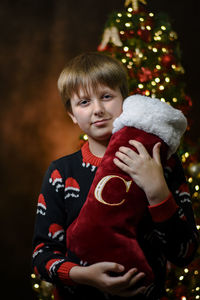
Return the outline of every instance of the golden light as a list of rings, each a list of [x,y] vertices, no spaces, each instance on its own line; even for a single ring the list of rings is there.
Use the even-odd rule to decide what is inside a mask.
[[[182,274],[179,278],[180,282],[181,281],[185,278],[184,277]]]
[[[165,31],[166,29],[166,27],[162,25],[161,28],[161,29]]]
[[[126,52],[130,49],[126,46],[123,48],[125,52]]]
[[[156,77],[158,78],[155,78],[155,82],[158,83],[160,82],[160,78]]]

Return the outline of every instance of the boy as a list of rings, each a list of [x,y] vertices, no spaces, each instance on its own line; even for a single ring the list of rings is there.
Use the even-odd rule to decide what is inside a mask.
[[[141,279],[145,277],[145,273],[138,273],[134,267],[124,274],[124,266],[120,265],[115,262],[102,262],[87,266],[83,266],[81,262],[74,263],[69,261],[68,250],[66,244],[66,230],[77,217],[87,197],[88,192],[93,180],[95,172],[105,152],[110,139],[114,120],[121,114],[123,99],[128,96],[126,73],[119,62],[111,58],[98,53],[89,53],[78,56],[71,61],[61,74],[58,83],[62,98],[74,123],[79,125],[82,130],[88,135],[88,142],[77,152],[53,162],[48,169],[43,182],[41,193],[39,197],[34,239],[33,267],[36,273],[40,274],[42,278],[56,285],[58,299],[87,299],[91,296],[95,299],[116,299],[120,297],[130,297],[134,299],[146,299],[142,294],[145,288],[141,284]],[[115,164],[133,178],[144,190],[149,201],[149,210],[140,223],[139,234],[139,242],[148,259],[154,271],[155,279],[155,295],[154,300],[159,299],[164,293],[164,285],[167,259],[180,266],[186,265],[191,261],[198,246],[197,235],[190,199],[181,165],[175,155],[169,160],[165,176],[160,162],[159,143],[153,148],[153,154],[151,158],[141,143],[129,141],[137,149],[138,154],[127,147],[119,150],[117,155],[120,160],[115,160]]]

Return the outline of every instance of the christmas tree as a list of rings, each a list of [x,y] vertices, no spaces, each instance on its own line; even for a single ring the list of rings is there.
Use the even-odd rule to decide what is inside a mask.
[[[146,0],[126,0],[124,10],[119,12],[113,12],[107,20],[100,45],[98,46],[98,50],[114,57],[121,61],[127,69],[129,81],[129,86],[130,94],[134,94],[138,93],[144,95],[157,98],[183,111],[188,119],[188,128],[180,147],[178,153],[181,159],[192,197],[193,207],[198,230],[200,230],[200,158],[197,153],[199,146],[194,144],[190,139],[189,131],[191,126],[191,112],[192,100],[185,92],[184,69],[181,63],[181,53],[177,34],[172,28],[171,22],[166,14],[162,13],[155,14],[147,10],[145,4]],[[200,299],[200,273],[199,269],[200,261],[200,249],[193,262],[185,268],[177,268],[168,262],[168,272],[166,286],[167,296],[162,299],[170,299],[179,300]],[[38,299],[45,300],[55,299],[52,293],[54,287],[50,283],[40,280],[35,274],[31,274],[33,288],[38,295]],[[88,138],[85,134],[80,137],[82,143]]]
[[[173,29],[168,16],[163,13],[154,14],[146,9],[146,0],[126,0],[124,10],[112,13],[107,20],[100,45],[98,46],[98,50],[114,57],[121,61],[127,69],[130,94],[140,94],[157,98],[183,111],[188,119],[188,128],[180,147],[178,153],[181,159],[192,197],[193,208],[195,213],[195,217],[198,231],[200,229],[200,168],[199,157],[197,153],[199,146],[194,144],[190,139],[189,132],[191,125],[191,113],[192,99],[185,93],[184,69],[181,63],[181,52],[177,34]],[[200,299],[200,273],[199,269],[200,261],[200,251],[198,251],[195,260],[186,268],[177,268],[168,262],[168,273],[166,287],[167,295],[164,299],[178,299],[182,300],[193,299]]]

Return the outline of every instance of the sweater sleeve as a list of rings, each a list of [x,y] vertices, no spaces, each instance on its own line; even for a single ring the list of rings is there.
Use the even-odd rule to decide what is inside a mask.
[[[175,265],[182,266],[189,264],[193,259],[198,247],[198,233],[196,227],[189,190],[187,184],[181,163],[177,155],[173,155],[165,169],[165,177],[171,192],[167,199],[157,205],[148,207],[155,226],[155,235],[157,240],[161,246],[163,252],[168,260],[175,264]]]
[[[44,177],[41,192],[38,198],[37,209],[33,239],[33,256],[32,263],[34,272],[41,277],[41,278],[54,284],[59,284],[63,283],[68,285],[73,284],[72,280],[69,277],[69,271],[75,264],[72,262],[68,261],[66,254],[66,214],[64,204],[64,181],[60,171],[53,162],[48,169]]]

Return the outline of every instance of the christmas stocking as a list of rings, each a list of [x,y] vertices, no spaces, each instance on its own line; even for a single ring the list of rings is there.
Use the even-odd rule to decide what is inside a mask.
[[[176,151],[180,143],[180,139],[186,128],[187,122],[182,113],[178,110],[159,100],[139,95],[133,95],[124,100],[123,107],[123,112],[114,122],[113,134],[110,141],[105,154],[97,171],[85,203],[82,208],[78,217],[69,227],[67,231],[67,247],[81,260],[90,264],[105,261],[110,261],[119,263],[123,265],[126,271],[133,267],[135,267],[146,274],[145,280],[145,284],[150,284],[153,280],[153,273],[137,240],[137,231],[138,225],[146,209],[148,209],[148,202],[144,191],[133,181],[131,177],[119,169],[113,162],[116,151],[123,145],[131,148],[135,151],[137,150],[127,142],[131,139],[137,140],[143,144],[151,156],[153,147],[157,142],[161,142],[161,159],[163,163]]]

